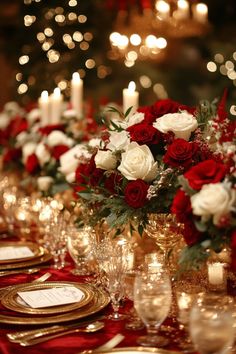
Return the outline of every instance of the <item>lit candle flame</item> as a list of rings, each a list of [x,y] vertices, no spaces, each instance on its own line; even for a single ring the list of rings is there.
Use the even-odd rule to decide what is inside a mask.
[[[59,98],[61,94],[60,88],[58,87],[56,88],[55,88],[53,92],[54,96],[54,97]]]
[[[80,81],[80,74],[78,72],[74,72],[72,76],[73,81],[77,82]]]
[[[44,90],[43,92],[42,90],[41,97],[43,100],[47,100],[48,98],[48,91]]]
[[[131,92],[135,92],[136,86],[135,82],[133,81],[131,81],[128,86],[128,91]]]

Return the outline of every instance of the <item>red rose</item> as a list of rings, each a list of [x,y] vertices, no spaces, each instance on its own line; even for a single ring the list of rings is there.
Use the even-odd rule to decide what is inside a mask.
[[[168,146],[167,151],[163,158],[163,161],[167,164],[173,167],[180,167],[189,168],[193,161],[193,158],[197,150],[197,144],[193,142],[189,142],[183,139],[175,139],[172,144]]]
[[[195,166],[194,166],[188,171],[184,174],[184,177],[188,180],[190,187],[194,189],[195,190],[200,190],[204,184],[214,183],[218,183],[219,182],[224,178],[226,174],[228,169],[226,165],[217,162],[213,160],[208,160],[201,162]]]
[[[36,154],[32,153],[34,154],[29,155],[26,161],[26,162],[25,166],[28,173],[32,174],[36,172],[37,172],[37,171],[39,167],[39,162],[37,157]]]
[[[138,111],[143,112],[145,115],[145,122],[152,124],[157,118],[163,116],[164,114],[171,113],[176,113],[181,110],[185,110],[188,112],[193,114],[195,112],[195,108],[189,107],[185,105],[183,105],[170,99],[164,99],[158,101],[151,106],[138,109]]]
[[[19,116],[17,116],[13,119],[12,119],[7,129],[8,129],[9,133],[9,136],[14,137],[15,137],[22,132],[27,130],[28,128],[28,123],[26,119]]]
[[[149,125],[145,123],[139,123],[127,128],[127,130],[130,134],[131,141],[134,141],[140,144],[156,144],[160,143],[161,137],[161,133],[155,128],[151,125]]]
[[[69,147],[65,145],[57,145],[53,147],[51,153],[53,157],[57,160],[59,160],[60,156],[69,150]]]
[[[138,179],[137,180],[129,182],[126,186],[124,192],[125,198],[125,202],[130,206],[134,208],[139,208],[143,207],[146,203],[147,201],[146,196],[147,198],[147,192],[149,187],[150,186],[143,181],[144,180]]]
[[[191,221],[187,221],[189,222],[185,222],[184,225],[183,236],[185,241],[188,246],[191,246],[197,243],[202,239],[203,235],[202,233],[197,230],[193,222]]]
[[[60,130],[60,131],[64,132],[65,128],[64,130],[64,125],[62,124],[55,124],[53,125],[49,125],[39,128],[39,132],[43,135],[49,135],[52,131],[56,130]]]
[[[3,163],[6,164],[12,161],[14,161],[14,162],[20,159],[22,152],[20,148],[13,148],[11,149],[7,149],[3,154]]]
[[[116,173],[111,173],[106,179],[104,183],[105,188],[112,194],[116,194],[117,193],[122,181],[122,176],[120,174]]]
[[[187,221],[192,214],[192,209],[191,205],[190,198],[183,190],[179,189],[176,194],[173,201],[171,208],[171,212],[176,215],[177,219],[179,222],[183,222]]]
[[[98,186],[104,174],[104,170],[103,170],[99,168],[95,168],[95,169],[90,177],[89,181],[90,185],[94,187]]]

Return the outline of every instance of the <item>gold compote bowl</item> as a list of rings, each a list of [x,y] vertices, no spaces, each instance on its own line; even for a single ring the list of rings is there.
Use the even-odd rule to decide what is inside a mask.
[[[152,213],[148,215],[148,223],[146,226],[145,230],[148,236],[155,239],[156,244],[163,254],[164,258],[164,262],[167,268],[169,268],[169,258],[172,251],[176,248],[177,244],[181,244],[182,236],[183,225],[176,221],[175,215],[166,213]]]

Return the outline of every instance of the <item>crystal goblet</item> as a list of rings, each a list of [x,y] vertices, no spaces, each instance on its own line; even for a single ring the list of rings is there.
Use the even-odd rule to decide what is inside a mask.
[[[136,310],[146,327],[148,335],[138,338],[138,344],[145,346],[164,346],[168,344],[168,340],[156,334],[160,326],[168,315],[170,309],[172,296],[171,293],[171,284],[168,276],[163,269],[155,272],[147,270],[136,275],[134,286],[134,305]]]
[[[233,300],[229,296],[219,295],[211,293],[206,294],[202,293],[198,298],[192,308],[190,315],[190,335],[195,346],[200,354],[222,354],[227,352],[234,342],[233,311]]]

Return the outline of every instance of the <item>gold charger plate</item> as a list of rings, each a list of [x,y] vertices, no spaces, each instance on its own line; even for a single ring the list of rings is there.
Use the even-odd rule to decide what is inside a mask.
[[[0,264],[0,271],[5,270],[16,269],[25,268],[37,265],[48,262],[52,257],[52,255],[45,249],[43,249],[43,255],[32,259],[21,261],[23,262],[17,262],[6,264]]]
[[[32,308],[27,305],[20,302],[20,298],[18,292],[30,291],[47,289],[64,287],[71,286],[71,284],[67,282],[48,282],[43,284],[25,284],[17,287],[9,292],[10,293],[5,294],[1,300],[2,305],[7,308],[14,311],[22,313],[38,315],[47,315],[63,313],[75,310],[82,307],[86,305],[91,301],[93,297],[93,293],[90,287],[86,284],[79,284],[73,285],[84,293],[83,298],[79,301],[75,303],[56,306],[52,307],[42,308]]]
[[[32,251],[33,255],[28,257],[11,259],[4,260],[0,260],[0,265],[10,264],[23,262],[37,258],[43,255],[45,250],[40,246],[35,243],[29,242],[17,241],[19,242],[2,242],[1,241],[0,248],[7,247],[17,247],[15,248],[22,247],[27,247]]]
[[[146,347],[147,348],[141,347],[124,347],[122,348],[116,348],[105,351],[101,351],[98,353],[103,354],[103,353],[110,354],[115,353],[120,354],[118,353],[136,354],[140,353],[147,354],[151,353],[164,354],[176,354],[176,353],[180,354],[180,352],[167,350],[165,349]]]
[[[108,295],[104,291],[100,290],[95,290],[91,285],[87,284],[91,290],[94,296],[91,301],[85,306],[75,310],[61,314],[54,315],[48,316],[37,316],[33,315],[22,317],[24,316],[6,315],[0,315],[0,323],[18,325],[33,325],[50,324],[68,322],[81,319],[92,315],[98,312],[104,308],[109,304],[110,300]],[[77,283],[71,282],[66,283],[75,286],[77,285]]]

